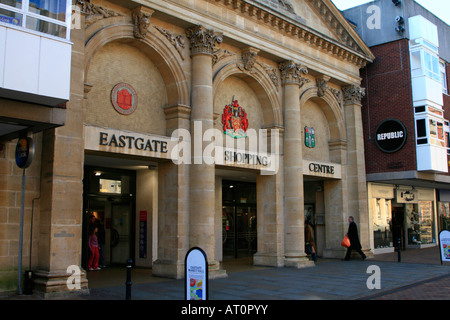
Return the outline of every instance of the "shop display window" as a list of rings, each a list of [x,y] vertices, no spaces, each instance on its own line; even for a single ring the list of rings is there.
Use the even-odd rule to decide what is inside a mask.
[[[375,249],[387,248],[393,246],[392,234],[391,215],[391,200],[387,199],[372,199],[375,211],[373,217],[374,246]]]
[[[429,244],[435,242],[435,234],[433,226],[433,201],[420,201],[416,204],[409,204],[405,205],[406,209],[406,225],[408,233],[408,244],[411,245]]]
[[[439,231],[446,230],[450,230],[450,203],[448,202],[440,202],[438,203],[439,223]]]

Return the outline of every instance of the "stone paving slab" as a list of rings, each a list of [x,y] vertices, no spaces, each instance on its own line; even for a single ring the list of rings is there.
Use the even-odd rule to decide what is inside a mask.
[[[390,262],[382,261],[339,261],[334,260],[316,264],[315,267],[302,269],[288,268],[272,268],[261,270],[231,273],[227,278],[209,280],[209,300],[336,300],[347,299],[352,300],[370,296],[434,278],[444,276],[450,276],[450,266]],[[172,280],[164,282],[148,284],[137,284],[132,287],[132,298],[148,300],[184,300],[184,280]],[[124,287],[112,287],[108,288],[91,289],[90,299],[124,299]],[[370,290],[367,286],[367,280],[373,274],[367,268],[373,265],[379,266],[381,289],[374,289]]]

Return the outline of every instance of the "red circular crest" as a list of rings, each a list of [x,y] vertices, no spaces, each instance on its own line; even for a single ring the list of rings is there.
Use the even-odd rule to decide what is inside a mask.
[[[125,83],[117,83],[113,88],[111,92],[111,101],[115,110],[121,114],[128,115],[134,112],[137,107],[137,95],[135,90],[129,84]]]

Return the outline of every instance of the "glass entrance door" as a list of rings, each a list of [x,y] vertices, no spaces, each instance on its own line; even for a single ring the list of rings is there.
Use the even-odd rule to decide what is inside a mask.
[[[131,250],[131,217],[132,207],[131,203],[112,203],[111,226],[111,264],[125,264],[128,259],[132,257],[130,256]]]
[[[136,182],[135,172],[108,168],[97,168],[85,167],[84,188],[83,242],[83,266],[86,267],[89,256],[89,250],[87,242],[90,224],[91,226],[90,218],[94,215],[96,224],[102,223],[104,227],[105,233],[104,256],[106,265],[125,265],[128,259],[134,260],[135,236],[134,226],[135,226],[135,197]]]
[[[256,185],[252,183],[246,183],[230,181],[224,181],[223,188],[222,223],[223,258],[239,258],[253,255],[256,251],[257,247],[257,226],[256,219],[257,215],[256,204]]]

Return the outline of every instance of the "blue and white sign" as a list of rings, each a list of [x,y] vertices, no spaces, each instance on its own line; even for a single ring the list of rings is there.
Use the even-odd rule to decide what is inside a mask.
[[[19,138],[19,139],[16,146],[15,155],[16,163],[18,167],[24,169],[30,166],[34,156],[35,149],[33,140],[30,138],[25,137],[23,138]]]
[[[450,231],[448,230],[442,230],[439,234],[439,242],[441,258],[441,263],[450,261]]]
[[[208,266],[207,257],[205,253],[202,249],[197,247],[192,247],[188,252],[185,259],[185,296],[186,300],[208,300]]]

